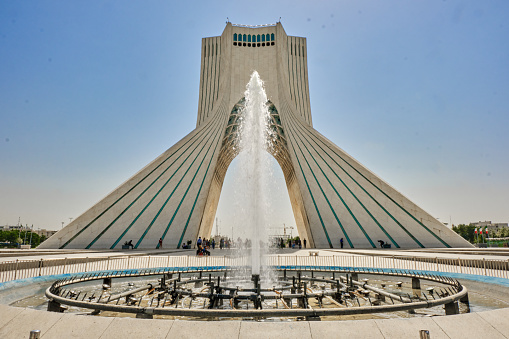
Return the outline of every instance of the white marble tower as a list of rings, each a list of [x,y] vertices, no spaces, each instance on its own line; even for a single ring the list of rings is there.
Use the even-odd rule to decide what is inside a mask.
[[[378,177],[313,128],[310,106],[306,38],[287,36],[280,23],[254,27],[227,23],[222,35],[202,40],[199,107],[196,128],[186,136],[67,226],[42,244],[39,248],[77,248],[110,249],[119,248],[125,241],[132,240],[136,248],[155,248],[161,237],[165,248],[178,248],[187,240],[210,236],[224,178],[228,167],[238,151],[235,147],[239,113],[243,104],[243,94],[252,72],[256,69],[264,82],[269,102],[272,119],[271,127],[277,134],[273,154],[283,170],[299,234],[311,247],[338,248],[342,237],[346,248],[375,248],[379,239],[391,244],[392,248],[467,247],[471,245]]]

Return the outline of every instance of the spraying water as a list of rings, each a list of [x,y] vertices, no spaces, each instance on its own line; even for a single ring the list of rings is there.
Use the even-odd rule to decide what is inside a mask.
[[[268,196],[269,188],[272,178],[270,162],[271,155],[266,151],[271,147],[270,128],[270,115],[267,105],[267,98],[263,83],[258,73],[254,71],[247,86],[245,93],[245,106],[239,128],[239,139],[240,152],[237,163],[236,194],[237,201],[241,203],[240,213],[237,222],[244,232],[251,248],[252,275],[260,275],[262,251],[268,247],[268,236],[267,227],[269,223],[268,217],[271,204]]]

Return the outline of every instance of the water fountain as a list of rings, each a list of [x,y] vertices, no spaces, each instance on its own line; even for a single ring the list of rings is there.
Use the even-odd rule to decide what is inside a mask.
[[[335,317],[390,312],[400,312],[414,314],[416,310],[433,309],[431,315],[440,312],[438,306],[445,305],[446,314],[457,314],[461,311],[468,312],[468,290],[456,280],[447,277],[411,272],[384,272],[376,270],[346,270],[330,267],[307,269],[300,267],[278,268],[280,275],[277,284],[270,288],[260,288],[257,274],[253,274],[254,287],[230,286],[229,281],[238,281],[237,267],[182,269],[164,269],[135,271],[131,273],[121,272],[102,272],[66,278],[56,281],[46,291],[49,311],[62,312],[69,307],[80,313],[92,310],[92,314],[101,314],[108,316],[124,313],[136,314],[137,318],[151,318],[155,316],[225,320],[234,318],[247,319],[270,319],[319,320],[323,317]],[[459,309],[458,300],[463,305]]]
[[[242,205],[236,219],[236,225],[243,228],[244,232],[251,241],[251,276],[256,289],[261,282],[260,277],[262,265],[263,249],[267,248],[268,238],[266,227],[269,223],[268,217],[270,205],[268,195],[268,187],[271,180],[270,155],[267,150],[272,147],[269,127],[270,123],[270,115],[267,104],[268,102],[263,83],[258,73],[254,71],[246,87],[245,96],[245,103],[239,128],[239,137],[238,144],[240,149],[237,164],[236,188],[235,192],[236,198]],[[269,275],[266,275],[263,280],[267,280]]]

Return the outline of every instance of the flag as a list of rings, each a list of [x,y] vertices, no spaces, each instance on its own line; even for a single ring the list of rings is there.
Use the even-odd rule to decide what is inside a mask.
[[[478,232],[478,229],[476,228],[474,230],[476,236]]]

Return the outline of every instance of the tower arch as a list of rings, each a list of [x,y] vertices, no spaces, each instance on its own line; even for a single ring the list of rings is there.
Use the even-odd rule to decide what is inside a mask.
[[[222,141],[218,159],[212,182],[198,234],[208,238],[211,233],[225,177],[228,169],[233,160],[241,151],[239,144],[239,128],[245,106],[245,97],[242,97],[233,107],[230,113]],[[274,157],[282,170],[287,188],[298,232],[301,237],[309,240],[309,246],[314,246],[312,235],[310,231],[305,210],[300,193],[296,182],[295,173],[288,149],[286,138],[279,113],[275,105],[269,100],[267,103],[267,107],[270,114],[270,123],[269,128],[270,146],[266,151]]]

